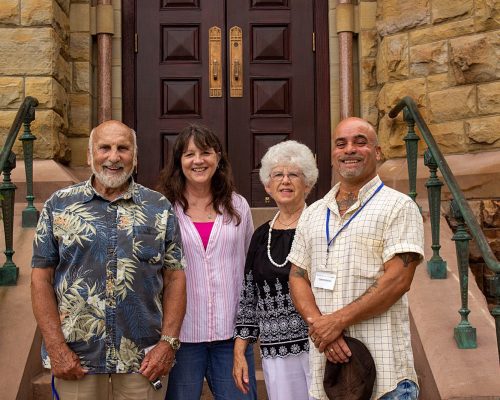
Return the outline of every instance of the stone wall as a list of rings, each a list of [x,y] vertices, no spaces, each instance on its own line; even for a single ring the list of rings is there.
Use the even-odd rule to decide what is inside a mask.
[[[66,138],[68,127],[68,98],[67,93],[71,83],[71,73],[69,59],[69,0],[2,0],[0,6],[0,141],[3,142],[13,122],[16,113],[25,96],[31,95],[39,99],[40,104],[37,110],[33,130],[37,138],[34,150],[36,158],[52,158],[68,162],[70,154]],[[17,141],[14,148],[17,154],[22,154],[20,150],[21,144]]]
[[[404,157],[404,125],[399,118],[395,123],[386,116],[390,108],[404,95],[413,95],[444,153],[459,153],[483,151],[500,147],[500,84],[500,0],[358,0],[357,11],[358,45],[355,50],[356,85],[356,112],[378,126],[383,152],[387,158]],[[0,5],[0,132],[0,140],[4,137],[24,96],[33,95],[40,100],[35,127],[35,155],[39,158],[52,158],[78,165],[85,164],[85,150],[88,134],[95,122],[95,70],[94,39],[90,33],[90,0],[1,0]],[[115,0],[115,33],[113,45],[113,118],[121,119],[121,44],[120,37],[121,1]],[[334,126],[338,121],[338,51],[335,23],[335,0],[330,0],[331,121]]]
[[[93,124],[93,117],[94,113],[93,106],[94,102],[93,95],[95,91],[92,78],[93,74],[93,39],[90,32],[91,26],[90,7],[91,5],[89,0],[72,0],[70,10],[70,24],[69,28],[71,65],[72,77],[69,93],[70,108],[69,117],[68,142],[72,152],[71,164],[82,165],[86,164],[86,149],[88,141],[88,136]]]
[[[361,115],[378,127],[380,141],[386,159],[405,156],[404,142],[405,126],[400,115],[395,122],[388,117],[388,112],[402,97],[409,95],[413,97],[442,150],[445,154],[483,151],[500,148],[500,40],[500,0],[391,0],[365,1],[361,0],[358,9],[374,9],[376,3],[376,23],[371,27],[361,26],[359,35],[360,47],[360,63]]]
[[[74,165],[86,165],[86,151],[90,130],[96,123],[96,39],[91,33],[91,0],[0,0],[0,90],[0,143],[2,143],[12,124],[16,113],[25,96],[33,96],[39,100],[33,131],[37,138],[35,142],[35,158],[56,160]],[[113,102],[112,117],[121,120],[121,0],[114,0],[114,29],[112,61],[113,65],[112,74]],[[20,145],[17,141],[14,150],[21,157]]]

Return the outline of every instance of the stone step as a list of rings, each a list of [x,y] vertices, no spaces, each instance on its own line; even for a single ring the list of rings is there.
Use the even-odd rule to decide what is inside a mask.
[[[48,371],[44,371],[32,379],[32,390],[33,400],[52,400],[51,379],[51,375]]]

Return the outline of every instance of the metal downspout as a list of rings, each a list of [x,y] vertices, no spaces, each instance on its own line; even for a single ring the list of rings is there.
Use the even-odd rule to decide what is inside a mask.
[[[339,71],[340,101],[340,120],[353,116],[354,112],[353,87],[353,37],[355,29],[354,20],[354,6],[351,0],[337,0],[336,15],[336,26],[338,35],[339,47],[339,62],[340,66]]]
[[[97,118],[99,124],[112,118],[112,38],[113,34],[112,29],[99,29],[99,17],[100,13],[98,11],[97,16],[97,24],[98,28],[97,33],[97,47],[98,51],[97,58],[97,100],[98,104],[97,109]],[[109,10],[110,5],[112,8],[112,0],[98,0],[97,5],[98,8],[103,6]]]

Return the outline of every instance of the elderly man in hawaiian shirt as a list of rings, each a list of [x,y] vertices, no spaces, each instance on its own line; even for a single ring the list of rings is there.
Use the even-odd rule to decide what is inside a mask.
[[[114,399],[163,399],[169,373],[179,344],[178,338],[186,306],[186,290],[181,241],[177,220],[167,199],[160,194],[135,183],[131,176],[137,162],[137,149],[135,131],[118,121],[106,121],[91,132],[87,157],[93,173],[89,180],[58,191],[52,195],[43,208],[35,235],[32,265],[32,300],[34,313],[43,337],[42,356],[44,367],[51,368],[54,379],[54,390],[62,400],[75,399],[108,399],[108,390]],[[156,390],[150,382],[159,379],[164,387]]]

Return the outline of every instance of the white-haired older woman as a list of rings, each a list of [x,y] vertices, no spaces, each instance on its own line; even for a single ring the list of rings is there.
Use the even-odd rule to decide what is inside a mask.
[[[285,141],[269,148],[261,161],[260,178],[267,192],[275,201],[278,207],[278,211],[272,220],[257,228],[253,235],[246,258],[244,283],[240,298],[235,333],[233,374],[237,387],[245,393],[248,388],[248,369],[244,354],[248,344],[256,341],[260,336],[260,346],[264,376],[269,400],[308,400],[309,374],[308,352],[309,348],[308,335],[308,327],[294,307],[289,292],[288,279],[290,264],[287,259],[293,240],[298,220],[306,206],[305,199],[317,181],[318,171],[313,154],[308,147],[295,141]]]

